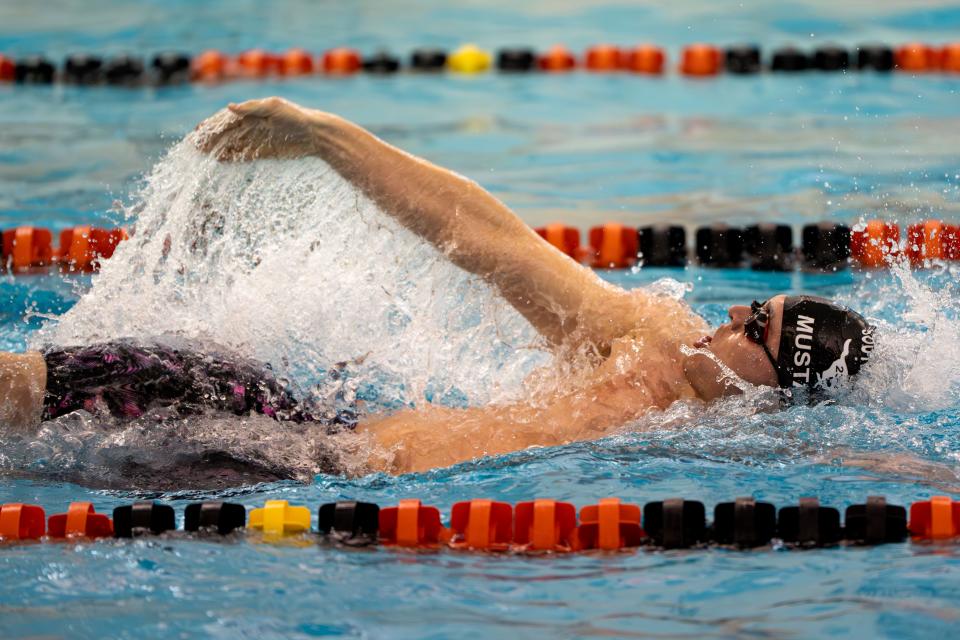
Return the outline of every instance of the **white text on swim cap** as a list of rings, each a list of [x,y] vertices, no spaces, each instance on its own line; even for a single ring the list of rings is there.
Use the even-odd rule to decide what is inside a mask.
[[[874,327],[868,327],[863,330],[861,335],[860,358],[860,362],[867,362],[871,356],[875,345],[874,332]]]
[[[795,386],[807,386],[810,376],[810,365],[812,358],[811,352],[813,341],[815,318],[803,315],[799,315],[797,322],[797,330],[794,339],[794,365],[797,367],[806,367],[802,370],[795,370],[793,374]]]

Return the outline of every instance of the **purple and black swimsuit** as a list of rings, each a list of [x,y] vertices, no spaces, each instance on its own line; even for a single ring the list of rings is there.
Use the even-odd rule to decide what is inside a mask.
[[[277,379],[268,365],[231,354],[201,352],[195,349],[121,341],[98,344],[51,349],[43,352],[47,370],[43,419],[48,420],[81,409],[92,412],[107,411],[117,418],[137,418],[151,409],[169,407],[179,415],[189,415],[212,411],[246,415],[252,412],[265,415],[281,421],[314,422],[352,426],[357,422],[353,411],[338,412],[333,419],[316,417],[304,407],[291,390]]]

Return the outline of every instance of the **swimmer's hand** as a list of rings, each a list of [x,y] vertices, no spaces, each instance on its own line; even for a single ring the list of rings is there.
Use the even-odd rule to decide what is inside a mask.
[[[235,162],[262,159],[292,159],[321,154],[323,136],[339,119],[331,114],[305,108],[278,97],[233,104],[199,124],[195,134],[197,146],[201,151],[212,154],[221,161]]]

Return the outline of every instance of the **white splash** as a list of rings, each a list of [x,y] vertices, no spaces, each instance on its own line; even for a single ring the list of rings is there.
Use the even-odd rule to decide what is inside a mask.
[[[418,403],[427,398],[452,402],[483,402],[501,400],[517,394],[523,379],[537,364],[548,360],[528,323],[483,282],[449,263],[438,251],[397,224],[323,162],[317,159],[221,164],[197,151],[189,135],[156,166],[127,214],[136,231],[95,278],[92,287],[69,312],[37,334],[34,343],[73,344],[129,337],[146,339],[167,334],[220,343],[272,364],[274,369],[306,386],[314,383],[330,363],[353,361],[350,374],[377,387],[383,404]]]
[[[844,302],[861,310],[878,328],[875,351],[869,363],[855,379],[850,401],[902,411],[937,411],[956,406],[960,383],[960,325],[956,266],[935,265],[931,270],[913,271],[905,260],[892,264],[890,271],[892,277],[866,279]]]

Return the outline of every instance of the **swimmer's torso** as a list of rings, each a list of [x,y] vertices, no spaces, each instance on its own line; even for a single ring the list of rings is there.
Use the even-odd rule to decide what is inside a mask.
[[[371,434],[382,451],[370,459],[374,469],[397,473],[421,471],[487,455],[495,455],[535,446],[556,446],[575,441],[594,439],[615,433],[650,411],[665,408],[676,401],[696,397],[684,378],[678,342],[672,338],[664,338],[657,332],[640,333],[614,341],[609,356],[598,366],[572,386],[563,386],[528,400],[508,404],[462,409],[432,406],[402,411],[383,418],[373,418],[361,424],[357,429]]]

